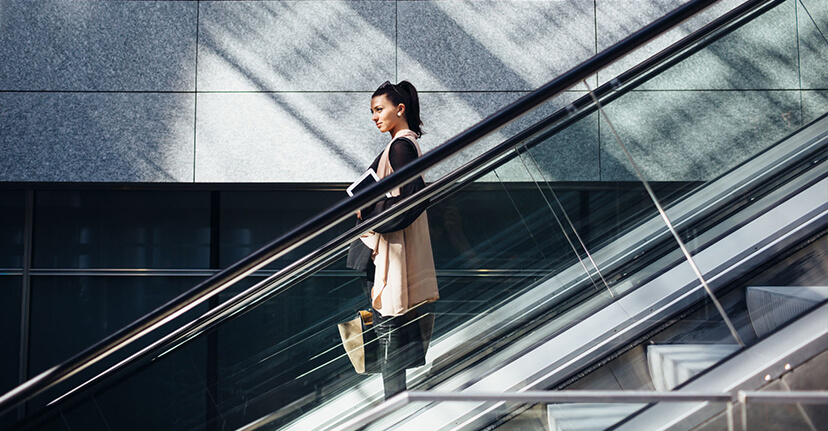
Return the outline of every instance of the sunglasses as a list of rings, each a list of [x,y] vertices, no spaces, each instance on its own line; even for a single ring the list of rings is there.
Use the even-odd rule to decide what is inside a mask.
[[[381,84],[378,88],[378,90],[383,89],[390,86],[394,91],[400,98],[400,100],[405,101],[405,99],[402,94],[396,87],[397,86],[393,84],[389,81],[385,81],[385,82]]]

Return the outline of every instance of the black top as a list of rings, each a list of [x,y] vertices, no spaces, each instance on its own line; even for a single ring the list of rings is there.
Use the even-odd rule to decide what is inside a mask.
[[[424,179],[420,176],[401,187],[399,196],[390,198],[386,197],[361,211],[362,219],[366,220],[371,217],[378,214],[394,205],[401,200],[412,195],[425,187]],[[413,142],[405,138],[399,138],[392,143],[389,152],[389,161],[393,170],[397,171],[418,157],[417,150]],[[420,205],[374,229],[379,233],[388,233],[404,229],[414,222],[422,212],[424,205]],[[371,165],[376,172],[382,153],[380,154]]]
[[[421,176],[402,186],[400,190],[400,196],[390,198],[384,197],[379,201],[361,210],[362,219],[357,221],[358,224],[394,205],[399,201],[417,192],[425,187],[424,179]],[[371,260],[372,250],[363,244],[361,240],[357,239],[351,243],[347,260],[346,267],[353,269],[366,271],[369,286],[374,281],[374,266]],[[416,148],[413,142],[405,138],[400,138],[393,142],[389,151],[389,161],[393,170],[396,171],[414,160],[418,157]],[[412,224],[419,216],[428,204],[428,200],[374,229],[377,233],[389,233],[404,229]],[[370,167],[376,171],[382,154],[381,152]],[[366,294],[370,299],[370,287],[363,285]]]

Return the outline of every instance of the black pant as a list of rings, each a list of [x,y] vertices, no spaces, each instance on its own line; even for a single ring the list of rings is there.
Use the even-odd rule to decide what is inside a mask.
[[[385,400],[407,389],[406,380],[406,368],[411,368],[423,365],[425,358],[424,341],[420,329],[419,319],[432,310],[431,304],[427,304],[408,311],[407,313],[401,316],[382,317],[377,310],[373,310],[373,325],[379,348],[379,357],[383,379]],[[375,270],[374,263],[369,261],[366,271],[367,280],[366,287],[366,292],[370,302]]]
[[[377,311],[373,309],[373,324],[378,343],[385,397],[387,399],[407,389],[406,380],[406,365],[408,341],[403,321],[407,320],[406,316],[384,317]]]

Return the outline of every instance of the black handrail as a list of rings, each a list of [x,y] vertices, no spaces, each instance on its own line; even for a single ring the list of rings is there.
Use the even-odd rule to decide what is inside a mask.
[[[235,263],[176,298],[64,362],[45,371],[0,397],[0,414],[3,414],[47,389],[74,375],[193,308],[245,277],[314,238],[332,226],[349,217],[358,210],[379,200],[387,192],[410,181],[449,157],[510,123],[522,115],[573,86],[641,46],[664,33],[708,7],[719,0],[691,0],[534,91],[435,148],[396,172],[349,199],[343,200],[243,259]]]

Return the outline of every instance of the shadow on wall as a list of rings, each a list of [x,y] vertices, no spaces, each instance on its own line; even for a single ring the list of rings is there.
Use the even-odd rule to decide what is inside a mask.
[[[795,130],[801,125],[802,106],[800,102],[796,16],[793,1],[789,1],[718,41],[633,91],[606,106],[607,115],[648,181],[695,181],[712,179],[737,165]],[[638,180],[606,121],[602,118],[600,131],[601,151],[601,180],[608,181]]]
[[[344,180],[363,170],[373,157],[367,149],[381,146],[381,138],[367,143],[354,141],[352,136],[363,136],[370,123],[366,95],[342,91],[373,91],[365,83],[371,73],[386,75],[376,71],[389,71],[389,63],[364,42],[377,38],[374,26],[365,24],[343,3],[293,3],[271,2],[231,4],[218,2],[203,5],[201,10],[199,60],[199,90],[208,92],[199,95],[197,181],[220,179],[235,181],[331,181],[331,176]],[[370,2],[364,6],[376,9],[384,4]],[[352,124],[357,118],[366,120],[360,127]],[[325,167],[320,172],[312,167]]]
[[[185,2],[128,3],[114,2],[16,2],[3,2],[3,18],[0,25],[0,121],[3,125],[0,142],[4,157],[0,164],[0,179],[8,181],[192,181],[193,136],[192,131],[194,94],[186,93],[194,88],[194,73],[196,5]]]
[[[399,77],[413,80],[422,90],[436,92],[423,95],[426,128],[431,145],[439,144],[459,133],[520,97],[595,54],[595,23],[593,1],[566,1],[558,2],[398,2],[398,28],[385,34],[390,40],[397,39]],[[571,102],[579,93],[571,93],[551,100],[498,132],[468,148],[436,169],[427,179],[433,180],[457,168],[481,153]],[[556,147],[559,161],[574,159],[577,154],[589,154],[591,160],[598,161],[597,123],[593,123],[579,134],[580,140],[567,140]],[[597,164],[592,167],[581,167],[575,170],[558,167],[554,172],[569,180],[598,180]],[[521,181],[521,169],[504,168],[500,178],[507,181]]]
[[[253,165],[262,165],[242,174],[242,180],[274,176],[273,171],[291,172],[296,168],[270,154],[289,153],[288,160],[299,160],[298,157],[331,163],[322,181],[349,181],[366,167],[388,139],[372,131],[367,98],[383,79],[395,80],[395,71],[399,65],[400,79],[411,79],[422,92],[427,135],[423,146],[429,149],[480,120],[535,86],[432,3],[417,4],[429,17],[427,23],[439,23],[423,40],[406,40],[397,34],[406,24],[395,24],[396,6],[392,2],[203,4],[200,29],[199,91],[259,92],[227,95],[224,93],[199,94],[199,141],[198,178],[232,170],[251,159],[249,152],[269,161],[269,167],[259,159]],[[439,61],[429,61],[428,52],[444,57],[463,53],[477,57],[475,64],[481,66],[472,78],[463,75],[471,69],[459,62],[451,65],[451,73]],[[474,93],[495,75],[496,81],[508,83],[507,92]],[[245,111],[245,116],[212,112],[214,101],[227,102]],[[580,56],[586,59],[594,50],[593,33]],[[234,135],[239,145],[232,149],[223,144]],[[450,45],[429,46],[451,35]],[[467,92],[429,94],[429,91],[463,90]],[[249,113],[250,102],[262,108]],[[298,152],[296,141],[308,143]],[[284,122],[284,127],[277,129],[271,123]],[[405,21],[404,11],[399,12],[399,21]],[[298,175],[309,182],[311,174]],[[239,125],[247,120],[253,127]],[[215,102],[218,109],[227,104]]]
[[[599,44],[595,42],[595,4],[589,1],[519,4],[446,2],[298,3],[275,2],[234,4],[221,2],[204,4],[201,11],[199,74],[199,94],[197,180],[266,181],[348,181],[365,168],[388,139],[370,130],[367,98],[378,82],[399,72],[399,79],[411,79],[423,92],[426,150],[453,136],[528,91],[592,55],[596,47],[640,28],[640,9],[658,17],[675,5],[648,0],[619,11],[599,4]],[[795,15],[792,1],[708,48],[644,87],[648,93],[627,95],[607,108],[623,139],[629,142],[649,180],[701,180],[713,177],[801,124],[798,88]],[[636,180],[631,168],[605,123],[599,128],[596,122],[585,131],[558,140],[541,159],[548,180]],[[441,174],[571,100],[574,96],[554,101],[439,169]],[[600,171],[572,163],[587,153],[589,163],[601,165]],[[619,15],[616,23],[602,23],[608,13]],[[308,160],[325,169],[308,173]],[[561,161],[576,168],[561,172]],[[546,37],[526,38],[528,32]]]
[[[367,100],[379,81],[410,78],[421,90],[426,134],[422,147],[433,148],[516,98],[589,57],[608,40],[618,39],[674,5],[648,0],[618,10],[619,4],[574,0],[563,2],[205,2],[199,6],[188,2],[4,2],[0,31],[0,91],[0,114],[4,127],[0,140],[6,158],[0,163],[0,179],[47,181],[305,181],[312,182],[349,181],[366,167],[388,140],[372,130]],[[701,180],[722,170],[699,167],[712,161],[728,165],[742,159],[756,135],[779,137],[801,122],[804,109],[793,90],[798,89],[795,2],[791,0],[758,21],[722,40],[645,86],[648,95],[628,95],[608,107],[625,139],[635,147],[650,179]],[[550,180],[634,180],[611,135],[596,122],[548,147],[543,167]],[[583,93],[573,93],[548,104],[436,170],[431,180]],[[824,73],[814,72],[825,43],[801,16],[803,78],[811,88],[824,88]],[[591,170],[573,162],[586,153],[588,164],[602,166]],[[199,17],[199,58],[194,61],[197,12]],[[196,63],[198,67],[198,113],[194,109]],[[577,168],[561,171],[561,163]]]
[[[803,124],[803,103],[799,89],[799,63],[797,55],[797,31],[794,1],[788,1],[679,64],[643,86],[644,91],[628,94],[607,107],[608,114],[648,180],[659,181],[694,180],[708,180],[721,174],[791,133]],[[613,163],[624,158],[619,146],[604,122],[602,128],[602,146],[615,157],[602,158],[607,180],[624,180],[625,172]],[[821,49],[828,50],[828,44]]]

